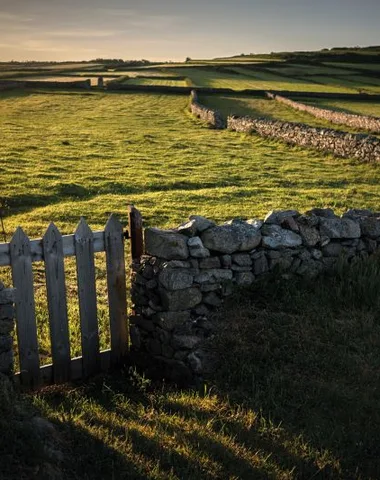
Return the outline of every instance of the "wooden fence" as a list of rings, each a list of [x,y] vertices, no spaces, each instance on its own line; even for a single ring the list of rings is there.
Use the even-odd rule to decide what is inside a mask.
[[[9,243],[0,244],[0,266],[11,266],[13,285],[16,289],[15,309],[20,371],[16,376],[24,388],[37,388],[42,385],[63,382],[87,377],[119,363],[128,352],[128,337],[127,299],[124,239],[131,238],[132,252],[139,251],[142,240],[140,213],[132,206],[129,206],[129,233],[125,234],[122,226],[115,216],[111,215],[103,231],[93,232],[82,217],[74,234],[62,236],[54,223],[50,224],[43,238],[31,241],[19,226]],[[52,365],[40,366],[35,307],[32,262],[43,261],[45,269],[52,361]],[[64,257],[76,256],[76,263],[82,357],[71,358],[67,306],[66,284],[64,268]],[[97,311],[94,252],[105,252],[109,311],[111,346],[110,350],[100,351]]]

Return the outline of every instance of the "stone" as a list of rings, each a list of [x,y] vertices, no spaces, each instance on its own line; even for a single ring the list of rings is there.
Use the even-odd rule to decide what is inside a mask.
[[[260,244],[261,238],[260,230],[255,226],[243,221],[238,221],[234,221],[220,226],[213,227],[205,231],[201,236],[204,246],[210,250],[228,254],[239,251],[247,251],[251,250]]]
[[[131,343],[134,348],[138,350],[141,348],[141,337],[140,332],[138,328],[132,325],[130,327],[130,335]]]
[[[165,289],[170,290],[180,290],[188,288],[193,284],[194,276],[186,269],[165,269],[160,272],[159,277],[159,282]]]
[[[172,347],[176,350],[188,349],[190,350],[197,346],[201,341],[201,338],[198,337],[193,335],[174,335],[172,339]]]
[[[217,367],[219,361],[217,352],[210,349],[203,345],[202,345],[190,354],[188,358],[189,363],[194,372],[198,374],[209,374],[213,372]],[[192,360],[190,360],[190,356],[192,356]]]
[[[160,312],[155,314],[153,318],[154,323],[161,327],[163,329],[168,331],[172,331],[176,326],[182,325],[190,321],[191,316],[189,311],[183,311],[181,312]]]
[[[299,215],[299,212],[295,210],[273,210],[268,213],[264,219],[264,223],[269,224],[275,224],[280,225],[283,221],[289,217],[295,217]]]
[[[156,288],[157,288],[158,284],[157,280],[153,279],[149,280],[146,284],[146,287],[147,289],[152,290]]]
[[[248,254],[233,254],[232,257],[232,261],[236,264],[240,266],[250,266],[252,265],[252,261],[250,255]]]
[[[226,254],[221,257],[221,263],[222,267],[226,268],[230,268],[232,264],[232,259],[231,255]]]
[[[168,268],[172,269],[179,268],[185,269],[186,268],[192,268],[191,261],[190,261],[170,260],[172,261],[163,262],[162,264],[162,268]]]
[[[375,252],[377,249],[377,244],[376,240],[375,240],[368,238],[364,240],[367,248],[367,250],[370,254],[375,253]]]
[[[346,217],[356,219],[359,217],[368,217],[372,215],[373,213],[371,210],[367,209],[350,209],[342,215],[342,217]]]
[[[165,344],[162,344],[162,355],[167,358],[173,358],[174,353],[174,349],[169,345]]]
[[[288,229],[297,232],[299,231],[299,226],[294,217],[287,217],[281,222],[281,226],[286,229]]]
[[[286,230],[277,225],[272,224],[263,226],[262,233],[263,234],[262,241],[262,245],[268,248],[275,249],[289,247],[296,247],[302,245],[302,240],[301,236],[294,232],[290,230]]]
[[[12,373],[13,369],[13,365],[14,361],[13,354],[12,350],[11,350],[0,353],[0,373],[8,374]]]
[[[236,284],[239,286],[248,286],[252,284],[254,282],[255,278],[252,272],[237,272],[235,276]]]
[[[142,316],[136,316],[131,316],[130,319],[131,324],[135,325],[143,330],[147,331],[148,332],[153,332],[154,330],[154,325],[152,321],[153,320],[147,319]]]
[[[308,225],[300,225],[299,228],[300,234],[303,241],[304,245],[311,247],[315,246],[320,240],[320,234],[316,228],[307,226]]]
[[[328,218],[333,218],[336,216],[335,215],[334,211],[330,208],[314,208],[306,212],[307,215],[315,215],[319,217]]]
[[[0,338],[0,353],[7,351],[12,350],[13,342],[12,337],[9,335],[1,335]]]
[[[235,272],[244,272],[251,271],[252,267],[250,266],[241,266],[234,264],[233,264],[231,268],[232,271]]]
[[[319,225],[320,219],[319,217],[314,214],[303,214],[298,217],[297,220],[298,225],[304,225],[310,227],[315,227]]]
[[[310,259],[311,260],[302,261],[301,265],[298,268],[296,272],[298,275],[310,278],[315,278],[320,273],[323,268],[322,263],[318,262],[314,260]]]
[[[200,304],[194,309],[194,313],[197,315],[202,316],[206,316],[210,313],[210,309],[205,305],[204,304]]]
[[[255,275],[259,275],[265,273],[269,270],[268,262],[266,257],[267,256],[263,255],[258,258],[254,260],[253,268],[253,272]]]
[[[190,366],[190,367],[194,373],[198,374],[202,373],[203,369],[202,361],[201,360],[194,351],[187,357],[187,361]]]
[[[4,289],[5,287],[4,283],[0,281],[0,291]]]
[[[0,320],[9,319],[13,319],[15,315],[15,311],[13,305],[11,304],[7,304],[5,305],[0,305]]]
[[[152,265],[144,265],[144,266],[140,272],[145,279],[149,280],[153,279],[154,275],[154,269]]]
[[[189,217],[190,221],[194,221],[196,225],[196,230],[199,234],[211,227],[215,226],[215,222],[208,219],[202,216],[196,215],[192,215]]]
[[[204,259],[203,259],[199,261],[199,267],[202,269],[217,269],[221,267],[221,263],[219,257],[214,257],[216,256]]]
[[[203,302],[207,305],[214,307],[217,307],[221,305],[222,301],[218,295],[214,292],[209,292],[203,296]]]
[[[331,243],[322,248],[322,252],[324,257],[339,257],[342,252],[343,248],[341,244],[339,243]]]
[[[331,239],[340,238],[359,238],[361,235],[361,229],[359,223],[349,218],[320,218],[320,232],[321,236],[325,236]]]
[[[11,318],[7,318],[9,319],[2,319],[0,322],[0,335],[6,335],[10,333],[14,330],[15,321]]]
[[[220,289],[220,285],[216,284],[218,283],[211,284],[207,284],[207,283],[205,284],[201,284],[200,288],[202,293],[210,292],[212,291],[216,291]]]
[[[155,336],[159,341],[162,344],[161,347],[162,349],[162,345],[168,345],[169,344],[171,339],[171,335],[168,331],[158,328],[157,327],[155,334]]]
[[[210,251],[206,248],[204,246],[200,238],[201,237],[193,237],[188,240],[188,245],[190,253],[191,256],[197,258],[206,258],[210,256]]]
[[[168,291],[164,289],[159,290],[162,303],[165,309],[172,311],[181,311],[193,308],[197,305],[202,302],[202,295],[199,288],[191,287],[192,288],[181,289],[183,290]]]
[[[147,347],[148,351],[153,355],[161,355],[162,351],[162,349],[161,342],[157,339],[150,339],[148,342]]]
[[[162,230],[155,228],[145,228],[145,250],[148,254],[169,260],[186,260],[189,256],[189,252],[187,244],[188,238],[184,235],[182,235],[171,230]]]
[[[372,239],[375,239],[380,237],[380,219],[379,219],[375,217],[366,217],[368,218],[363,218],[360,222],[360,224],[363,236],[366,236]],[[1,292],[0,295],[1,297]]]
[[[232,280],[232,275],[233,277],[232,271],[228,269],[207,269],[200,273],[200,275],[196,276],[194,280],[197,283],[204,283],[221,282],[229,280]]]
[[[16,290],[12,288],[4,288],[0,290],[0,304],[9,304],[14,303],[15,299],[15,294]]]
[[[323,256],[322,251],[318,249],[312,249],[311,252],[312,258],[316,260],[320,260]]]

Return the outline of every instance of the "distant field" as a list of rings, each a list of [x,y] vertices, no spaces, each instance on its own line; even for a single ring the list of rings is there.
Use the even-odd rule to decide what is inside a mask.
[[[77,76],[71,75],[73,76],[40,76],[42,77],[37,76],[17,78],[14,78],[14,80],[23,81],[31,81],[52,82],[69,82],[82,81],[88,79],[91,81],[92,86],[97,86],[98,77],[93,77]],[[119,77],[107,77],[106,82]]]
[[[339,74],[347,74],[351,75],[353,73],[349,69],[337,68],[332,68],[327,66],[300,64],[286,64],[286,66],[279,66],[278,68],[272,67],[268,67],[268,70],[272,71],[279,74],[283,73],[287,75],[299,75],[303,76],[323,74],[327,75],[332,74],[334,75]]]
[[[380,102],[378,101],[365,102],[361,101],[330,100],[324,99],[302,99],[303,102],[312,104],[318,106],[322,108],[331,108],[331,109],[344,111],[350,113],[365,115],[375,116],[380,117]]]
[[[182,80],[171,80],[169,76],[167,80],[163,79],[157,78],[151,77],[153,78],[136,78],[128,79],[122,82],[124,84],[144,85],[167,86],[185,86],[187,85],[186,81]]]
[[[352,63],[332,62],[324,62],[325,65],[331,65],[339,67],[356,70],[365,70],[380,71],[380,62],[379,64],[373,63],[368,64],[362,63]]]

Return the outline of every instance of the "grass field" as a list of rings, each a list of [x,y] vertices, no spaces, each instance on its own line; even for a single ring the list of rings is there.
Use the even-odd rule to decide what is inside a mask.
[[[237,293],[218,316],[220,328],[215,344],[221,358],[219,368],[201,392],[178,391],[164,385],[154,385],[132,370],[94,379],[86,384],[51,388],[31,397],[24,397],[24,403],[15,410],[1,397],[4,414],[0,418],[3,434],[0,439],[0,460],[6,455],[2,472],[4,480],[15,480],[26,474],[28,478],[56,478],[82,480],[113,478],[171,480],[216,479],[267,479],[290,480],[320,478],[327,479],[376,479],[380,468],[379,451],[379,357],[376,353],[380,340],[379,312],[380,262],[368,261],[350,268],[341,265],[334,276],[311,282],[289,282],[269,278],[250,290]],[[43,435],[24,420],[35,414],[48,418],[55,427],[55,434]]]
[[[150,77],[152,78],[136,78],[136,77],[127,80],[123,82],[124,84],[145,85],[168,86],[187,86],[187,84],[185,80],[172,80],[169,76],[167,79]]]

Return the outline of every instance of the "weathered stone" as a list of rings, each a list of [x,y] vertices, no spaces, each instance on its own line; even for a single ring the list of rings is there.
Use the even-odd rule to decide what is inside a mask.
[[[338,257],[342,252],[343,248],[341,244],[339,243],[331,243],[322,248],[322,252],[324,257]]]
[[[191,367],[195,373],[200,374],[209,374],[213,372],[217,367],[219,359],[218,358],[217,352],[205,347],[206,346],[201,346],[189,355],[188,360]]]
[[[297,220],[298,225],[304,225],[310,227],[315,227],[319,225],[320,219],[319,217],[314,214],[303,214],[298,217]]]
[[[366,217],[368,218],[363,218],[360,222],[360,224],[363,235],[373,239],[380,237],[380,219],[379,219],[375,217]]]
[[[146,284],[146,287],[147,289],[152,290],[156,288],[157,288],[158,284],[157,280],[153,279],[149,280]]]
[[[4,289],[5,287],[4,283],[0,281],[0,291]]]
[[[234,264],[233,264],[231,268],[232,271],[235,272],[245,272],[250,271],[252,270],[252,266],[241,266]]]
[[[173,358],[174,352],[174,350],[170,345],[166,344],[162,344],[162,355],[167,358]]]
[[[250,266],[252,265],[252,261],[250,255],[248,254],[233,254],[232,257],[232,261],[238,265],[241,266]]]
[[[299,253],[298,257],[303,261],[306,261],[310,259],[311,259],[311,252],[310,252],[307,250],[303,250]]]
[[[217,269],[221,267],[221,263],[219,257],[213,256],[214,257],[207,258],[200,260],[199,265],[200,268],[203,269]]]
[[[140,332],[138,328],[132,325],[130,327],[130,335],[131,343],[134,348],[138,350],[141,348],[141,337]]]
[[[221,305],[222,301],[218,295],[214,292],[209,292],[203,296],[203,302],[207,305],[214,307],[217,307]]]
[[[9,319],[10,319],[14,318],[15,312],[14,308],[12,304],[8,304],[6,305],[0,305],[0,320]]]
[[[275,224],[279,225],[286,219],[290,217],[295,217],[299,215],[298,211],[294,210],[273,210],[268,213],[264,219],[264,223],[269,224]]]
[[[198,336],[184,335],[174,335],[172,339],[172,346],[175,350],[188,349],[190,350],[197,346],[201,341],[201,338],[197,337]]]
[[[147,228],[145,231],[145,249],[148,254],[169,260],[179,259],[180,260],[187,259],[189,256],[189,252],[187,244],[187,237],[169,230],[162,230],[154,228]]]
[[[131,316],[130,319],[130,323],[148,332],[153,332],[154,330],[154,325],[152,321],[152,320],[144,318],[143,316]]]
[[[234,222],[211,228],[204,232],[201,237],[205,247],[213,251],[230,254],[239,251],[247,251],[251,250],[260,244],[261,236],[259,229],[249,223],[241,221],[234,221]]]
[[[191,261],[186,261],[174,260],[170,260],[172,261],[167,261],[163,262],[161,266],[163,270],[165,268],[171,269],[180,268],[184,269],[187,268],[191,268]]]
[[[269,267],[267,259],[265,255],[261,255],[260,257],[254,260],[253,271],[254,275],[260,275],[267,272],[269,269]]]
[[[202,293],[210,292],[212,291],[216,291],[220,289],[220,285],[219,285],[216,283],[212,284],[201,284],[200,288]]]
[[[164,289],[160,289],[160,295],[162,303],[165,309],[172,311],[181,311],[193,308],[197,305],[202,302],[202,295],[199,288],[193,287],[192,288],[182,289],[183,290],[168,291]]]
[[[311,247],[315,246],[320,240],[320,235],[317,229],[306,225],[300,225],[299,228],[300,232],[304,245]]]
[[[221,257],[221,261],[222,267],[226,268],[230,268],[232,264],[232,259],[231,255],[226,254]]]
[[[0,373],[2,373],[8,375],[12,373],[13,371],[14,359],[12,350],[10,350],[2,353],[0,353]]]
[[[190,312],[186,311],[180,312],[160,312],[155,314],[153,318],[154,323],[158,325],[163,329],[168,331],[172,331],[176,326],[185,324],[190,321],[191,315],[190,317]]]
[[[314,258],[316,260],[320,260],[323,256],[322,252],[320,251],[322,250],[316,249],[312,249],[311,252],[312,258]]]
[[[0,353],[11,350],[12,349],[13,341],[11,336],[9,335],[1,335],[0,338]]]
[[[144,265],[144,266],[141,272],[142,276],[148,280],[149,280],[153,279],[154,275],[154,270],[152,265]]]
[[[252,284],[254,282],[255,278],[252,272],[237,272],[235,276],[236,284],[239,286],[248,286]]]
[[[208,219],[202,216],[196,215],[192,215],[189,217],[190,221],[194,221],[196,225],[196,229],[197,233],[201,233],[211,227],[215,226],[215,222]]]
[[[346,217],[356,219],[360,217],[367,217],[372,215],[373,213],[371,210],[367,209],[350,209],[342,215],[342,217]]]
[[[367,248],[367,250],[370,254],[375,253],[375,252],[377,249],[377,244],[376,240],[375,240],[368,238],[364,240]]]
[[[299,230],[299,226],[294,217],[287,217],[281,222],[281,226],[286,229],[289,229],[293,231],[298,232]]]
[[[170,342],[171,338],[171,334],[167,331],[160,328],[157,328],[155,334],[155,338],[157,338],[162,345],[168,345]]]
[[[321,236],[326,236],[330,238],[360,238],[361,232],[360,225],[355,221],[349,218],[339,218],[320,218],[320,232]]]
[[[4,289],[0,290],[0,304],[9,304],[14,303],[15,299],[15,294],[16,290],[11,288],[2,288]]]
[[[301,236],[290,230],[286,230],[277,225],[272,224],[263,226],[262,246],[274,249],[289,247],[296,247],[302,245],[302,241]]]
[[[280,252],[276,250],[270,250],[265,253],[268,258],[271,259],[276,259],[281,257],[281,252]]]
[[[322,263],[318,262],[314,260],[310,259],[311,260],[302,261],[301,265],[298,267],[297,272],[298,275],[310,278],[314,278],[320,273],[323,268]]]
[[[188,288],[193,284],[194,276],[186,269],[165,269],[160,272],[159,277],[159,283],[168,290],[180,290]]]
[[[200,304],[194,309],[194,313],[197,315],[202,316],[206,316],[209,314],[210,310],[206,305],[202,304]]]
[[[161,342],[157,339],[151,339],[148,341],[147,348],[148,350],[151,354],[156,355],[161,355],[162,353],[162,347]]]
[[[200,358],[193,352],[187,358],[187,362],[189,363],[190,367],[194,373],[198,374],[202,373],[203,369],[203,366]]]
[[[188,245],[190,253],[191,256],[197,258],[206,258],[210,256],[210,251],[206,248],[204,246],[200,238],[201,237],[193,237],[188,240]]]
[[[232,271],[228,269],[206,269],[199,274],[199,275],[195,277],[194,281],[197,283],[206,283],[221,282],[232,279]]]
[[[315,215],[319,217],[328,218],[333,218],[336,216],[335,215],[334,211],[330,208],[314,208],[306,212],[307,215]]]

